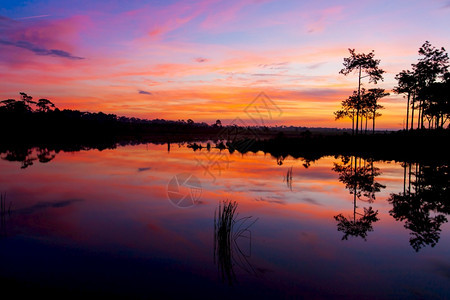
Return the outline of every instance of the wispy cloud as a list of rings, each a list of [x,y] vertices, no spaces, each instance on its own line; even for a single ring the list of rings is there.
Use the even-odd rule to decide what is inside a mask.
[[[307,69],[314,70],[312,69],[316,69],[325,64],[325,62],[321,62],[317,63],[311,64],[307,66]]]
[[[139,169],[138,167],[138,172],[143,172],[153,169],[150,167],[140,167]]]
[[[15,41],[13,42],[4,40],[0,40],[0,44],[17,47],[31,51],[35,54],[38,55],[49,56],[53,56],[70,59],[73,60],[79,60],[84,59],[83,57],[75,56],[68,52],[63,50],[57,49],[47,49],[26,41]]]
[[[330,7],[322,10],[313,14],[312,15],[314,19],[308,26],[307,28],[307,32],[310,33],[315,33],[322,32],[329,26],[338,20],[342,18],[342,14],[343,8],[342,6],[333,6],[335,7]]]
[[[64,200],[56,202],[40,202],[30,207],[19,209],[14,211],[14,213],[19,214],[31,214],[36,212],[37,211],[43,210],[51,208],[63,208],[77,202],[84,201],[80,199],[70,199],[68,200]]]
[[[302,200],[309,203],[320,206],[322,205],[315,200],[315,199],[308,197],[303,197]]]
[[[258,67],[270,69],[286,69],[286,68],[289,63],[290,62],[277,62],[277,63],[259,64]]]
[[[257,198],[253,199],[258,202],[264,202],[278,204],[283,205],[287,204],[282,200],[276,200],[266,199],[262,197]],[[270,198],[272,197],[267,197]]]
[[[15,20],[25,20],[30,19],[43,18],[51,16],[52,15],[37,15],[35,16],[31,16],[18,18]]]
[[[138,92],[139,94],[148,95],[152,95],[152,93],[144,90],[139,90]]]

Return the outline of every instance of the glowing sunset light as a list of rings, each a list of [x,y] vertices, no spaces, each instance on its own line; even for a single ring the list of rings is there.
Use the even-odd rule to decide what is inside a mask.
[[[348,57],[348,47],[366,53],[375,50],[375,58],[381,60],[380,67],[385,70],[384,81],[374,85],[364,81],[364,88],[379,87],[391,91],[396,84],[395,75],[417,61],[419,48],[427,39],[436,47],[450,48],[449,1],[340,1],[321,1],[267,0],[223,1],[219,0],[187,1],[75,1],[3,1],[0,10],[0,99],[18,98],[18,93],[23,91],[35,97],[51,99],[58,107],[109,113],[143,118],[186,119],[191,118],[195,121],[212,123],[219,118],[225,123],[238,117],[246,119],[244,108],[263,90],[282,111],[282,115],[273,119],[271,125],[290,125],[324,127],[350,127],[348,120],[335,121],[333,113],[357,86],[356,76],[344,76],[339,74],[344,57]],[[402,95],[392,94],[379,102],[385,107],[377,123],[377,129],[401,129],[406,103]]]

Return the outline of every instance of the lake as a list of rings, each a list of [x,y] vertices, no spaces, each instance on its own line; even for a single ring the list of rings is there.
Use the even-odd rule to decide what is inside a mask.
[[[438,163],[403,163],[391,161],[372,161],[356,157],[326,157],[313,161],[288,157],[278,159],[262,152],[244,154],[211,148],[194,151],[185,144],[142,144],[111,149],[56,153],[33,148],[25,155],[2,153],[0,163],[0,192],[2,196],[2,211],[0,249],[0,276],[3,291],[41,293],[48,295],[91,295],[134,298],[303,298],[409,298],[449,299],[450,295],[450,229],[447,221],[450,211],[449,188],[449,166]]]

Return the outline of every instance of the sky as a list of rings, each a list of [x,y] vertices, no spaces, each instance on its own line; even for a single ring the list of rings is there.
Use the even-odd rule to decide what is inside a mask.
[[[352,127],[349,120],[335,121],[333,112],[339,109],[341,101],[348,97],[357,87],[357,74],[339,75],[344,58],[349,56],[348,47],[364,53],[374,50],[376,58],[381,60],[380,67],[386,71],[383,81],[376,85],[363,81],[365,88],[379,87],[391,91],[396,84],[395,75],[417,61],[419,48],[427,39],[434,46],[450,49],[450,1],[435,0],[425,1],[365,1],[221,0],[188,1],[50,0],[11,1],[0,0],[0,99],[19,99],[19,92],[25,92],[37,99],[48,98],[58,107],[152,119],[192,119],[197,122],[214,123],[218,118],[226,125],[239,118],[251,126],[256,121],[248,114],[249,108],[255,108],[261,92],[270,99],[269,104],[277,108],[265,116],[265,125],[287,125],[321,127]],[[406,102],[401,95],[393,94],[380,102],[385,108],[376,124],[378,129],[401,129],[405,118]]]

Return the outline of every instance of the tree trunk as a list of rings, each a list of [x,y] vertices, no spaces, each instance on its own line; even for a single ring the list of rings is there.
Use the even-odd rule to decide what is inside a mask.
[[[358,87],[358,96],[357,111],[356,128],[356,136],[358,133],[358,129],[359,113],[361,101],[360,89],[361,85],[361,76],[362,68],[363,67],[359,66]]]
[[[359,108],[357,108],[356,114],[356,118],[355,131],[355,135],[358,135],[359,119]]]
[[[411,163],[409,163],[408,172],[408,177],[409,175],[408,182],[408,194],[412,193],[411,192],[411,176],[412,172],[411,167]]]
[[[358,135],[359,127],[359,109],[357,106],[356,112],[355,131],[355,135]]]
[[[414,106],[415,98],[415,94],[413,94],[412,104],[411,109],[412,110],[411,115],[411,130],[415,129],[414,128],[413,126],[414,120]]]
[[[406,128],[405,126],[406,131],[408,131],[408,127],[409,113],[410,97],[410,92],[408,92],[407,108],[406,121]]]
[[[368,116],[366,115],[365,129],[365,134],[367,134],[367,130],[368,120]]]
[[[422,106],[421,113],[421,129],[425,128],[424,127],[424,109]],[[424,105],[424,101],[422,99],[421,104]]]
[[[352,135],[354,135],[355,134],[354,129],[355,113],[353,109],[352,116]]]
[[[375,134],[375,121],[376,115],[376,111],[374,108],[373,115],[373,134]]]
[[[361,111],[361,115],[360,124],[361,124],[360,127],[360,133],[364,132],[363,131],[363,118],[364,116],[362,112]]]
[[[356,212],[356,194],[357,186],[356,177],[357,161],[356,156],[355,158],[355,167],[354,184],[354,200],[353,198],[354,202],[354,220],[355,222]]]
[[[406,195],[406,168],[407,164],[406,161],[403,165],[404,170],[404,174],[403,189],[403,195]]]
[[[422,118],[421,120],[422,108],[422,100],[419,100],[419,105],[418,110],[419,108],[418,115],[418,125],[417,129],[421,129],[421,122]]]

